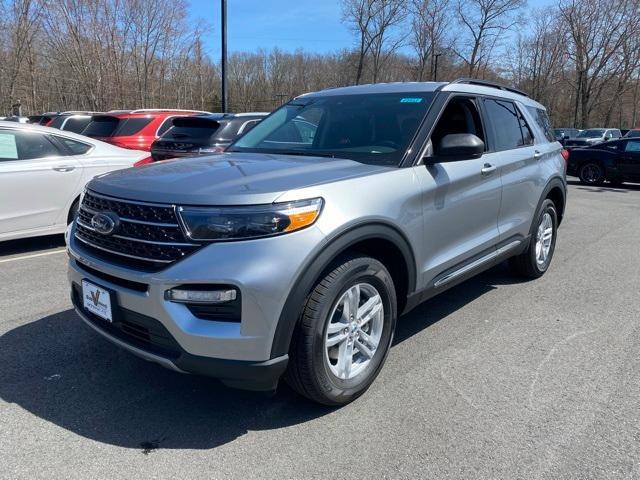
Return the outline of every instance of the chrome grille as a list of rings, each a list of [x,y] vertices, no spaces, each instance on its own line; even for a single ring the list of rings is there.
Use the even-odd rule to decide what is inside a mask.
[[[77,218],[75,236],[81,243],[82,247],[88,249],[91,253],[114,263],[145,270],[157,271],[195,251],[203,245],[189,241],[183,233],[178,222],[173,206],[146,203],[114,198],[88,191],[84,196]],[[92,227],[91,219],[97,213],[110,211],[117,214],[121,223],[113,234],[103,235]]]

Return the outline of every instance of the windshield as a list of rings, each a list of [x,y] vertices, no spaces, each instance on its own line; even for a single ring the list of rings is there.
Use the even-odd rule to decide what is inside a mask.
[[[604,134],[605,130],[603,129],[588,129],[579,133],[578,136],[580,138],[593,138],[602,137]]]
[[[311,155],[345,158],[365,163],[387,165],[399,165],[433,98],[433,92],[366,95],[354,95],[307,97],[295,99],[269,116],[229,147],[226,151]]]

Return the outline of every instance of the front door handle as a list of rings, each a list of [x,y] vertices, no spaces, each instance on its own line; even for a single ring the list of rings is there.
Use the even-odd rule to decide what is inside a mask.
[[[488,163],[485,163],[483,168],[481,170],[482,175],[484,175],[484,176],[492,174],[497,168],[496,166]]]
[[[75,168],[74,166],[70,165],[63,165],[61,166],[53,167],[53,170],[60,172],[69,172],[74,170]]]
[[[542,158],[542,153],[540,151],[536,150],[534,153],[533,158],[536,160],[538,160]]]

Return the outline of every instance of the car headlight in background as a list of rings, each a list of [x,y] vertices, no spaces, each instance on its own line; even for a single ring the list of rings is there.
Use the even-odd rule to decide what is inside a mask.
[[[214,207],[178,207],[178,212],[189,239],[206,241],[247,239],[265,237],[292,232],[312,225],[320,215],[323,203],[321,198],[265,205],[247,206]]]

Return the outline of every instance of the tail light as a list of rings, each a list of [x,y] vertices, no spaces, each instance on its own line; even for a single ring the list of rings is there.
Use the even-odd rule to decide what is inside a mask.
[[[153,160],[152,156],[148,156],[138,161],[133,164],[134,167],[139,167],[153,162]]]

